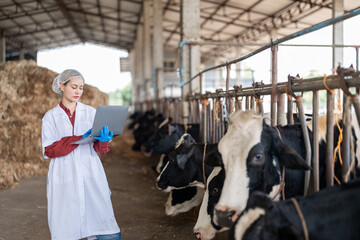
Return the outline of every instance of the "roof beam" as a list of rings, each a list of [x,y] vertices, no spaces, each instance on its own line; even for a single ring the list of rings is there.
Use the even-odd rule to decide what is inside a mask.
[[[81,41],[81,42],[85,42],[85,38],[82,35],[77,26],[77,25],[73,19],[73,18],[69,12],[67,11],[66,6],[62,0],[55,0],[55,1],[63,15],[67,20],[69,24],[72,28],[76,34],[77,36]]]
[[[208,20],[212,19],[213,16],[223,7],[224,7],[229,0],[225,0],[220,4],[216,7],[216,9],[209,15],[211,16],[206,17],[204,21],[201,25],[200,28],[201,28],[206,24]]]
[[[228,42],[236,41],[240,40],[245,43],[254,39],[258,38],[265,33],[269,33],[272,29],[276,29],[283,28],[290,24],[298,22],[302,18],[307,16],[322,7],[331,4],[332,0],[324,0],[320,5],[316,4],[312,4],[308,1],[303,2],[298,1],[294,2],[280,10],[271,16],[266,18],[261,19],[259,22],[253,24],[253,26],[249,27],[240,33],[228,39],[223,41]],[[216,54],[221,51],[224,52],[230,48],[220,47],[216,47],[212,50],[212,54]]]

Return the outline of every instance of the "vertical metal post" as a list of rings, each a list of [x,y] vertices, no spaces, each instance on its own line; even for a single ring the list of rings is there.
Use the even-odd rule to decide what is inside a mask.
[[[188,113],[189,111],[188,121],[189,123],[193,123],[193,100],[189,100],[188,103],[188,109],[189,107]]]
[[[285,96],[284,94],[280,94],[278,95],[277,110],[277,125],[285,125]]]
[[[242,111],[242,100],[236,100],[235,111]]]
[[[245,110],[249,110],[249,96],[246,96],[245,106]]]
[[[291,98],[290,97],[290,100],[288,96],[287,115],[287,120],[289,125],[293,125],[294,124],[293,113],[293,102]]]
[[[230,108],[230,98],[229,93],[230,77],[230,71],[231,65],[229,64],[230,65],[226,65],[227,74],[226,77],[226,95],[225,99],[226,109],[228,113],[231,111]]]
[[[303,135],[305,148],[306,148],[306,159],[305,157],[306,162],[310,167],[311,165],[311,146],[308,133],[308,128],[307,130],[305,115],[302,102],[302,97],[298,97],[296,100],[297,105],[300,117],[300,121]],[[304,195],[307,195],[309,190],[310,176],[310,171],[305,171],[304,184]]]
[[[358,95],[355,95],[354,97],[353,95],[351,100],[353,104],[353,106],[355,110],[356,116],[358,121],[359,127],[360,125],[360,104],[359,100]]]
[[[258,99],[257,102],[258,104],[257,105],[258,113],[263,116],[264,115],[263,104],[263,99]]]
[[[206,142],[210,142],[211,141],[210,137],[211,137],[210,129],[211,123],[211,117],[212,113],[210,105],[210,103],[208,100],[206,107],[206,134],[207,138],[206,136]]]
[[[346,175],[347,171],[348,172],[350,165],[350,159],[351,161],[350,154],[350,146],[351,126],[351,112],[350,97],[349,97],[344,94],[343,103],[343,139],[341,151],[343,163],[342,168],[342,174],[344,182],[346,182],[350,179]]]
[[[199,82],[200,90],[200,94],[202,94],[203,88],[202,74],[200,74],[199,77]]]
[[[220,112],[219,117],[220,121],[219,128],[220,132],[219,130],[219,137],[218,141],[220,141],[220,139],[224,136],[225,132],[224,118],[224,114],[223,101],[222,102],[219,98],[219,110]]]
[[[213,132],[214,127],[213,122],[213,112],[211,108],[211,103],[209,100],[209,103],[207,107],[208,107],[208,117],[209,117],[208,121],[209,125],[208,131],[209,135],[208,133],[208,139],[209,143],[213,143],[214,141],[213,137],[214,135],[214,130]]]
[[[313,137],[312,144],[312,163],[313,183],[313,188],[314,192],[320,191],[319,190],[320,186],[319,181],[319,136],[318,132],[319,124],[318,120],[319,116],[319,102],[318,91],[313,91],[313,118],[312,122],[313,126],[312,125],[313,130],[312,133]]]
[[[203,143],[205,143],[207,139],[207,132],[206,128],[207,124],[206,125],[207,121],[207,115],[206,111],[207,111],[206,105],[206,101],[204,100],[202,103],[202,109],[201,113],[202,115],[201,120],[202,120],[200,125],[201,141]]]
[[[195,105],[195,123],[200,123],[200,100],[196,100]]]
[[[359,71],[359,47],[355,47],[356,53],[356,71]]]
[[[250,108],[251,110],[255,110],[255,107],[254,102],[255,98],[256,97],[252,96],[250,98]]]
[[[329,187],[334,185],[333,161],[334,145],[334,112],[333,114],[334,106],[334,96],[332,92],[328,91],[327,92],[327,122],[326,143],[326,186]]]
[[[277,57],[278,45],[275,45],[271,47],[272,59],[271,63],[272,65],[272,85],[271,104],[271,125],[274,126],[276,125],[276,113],[277,95],[277,91],[276,87],[277,83]]]
[[[216,114],[215,109],[216,109],[215,105],[216,107],[216,102],[215,98],[211,99],[213,100],[212,118],[213,125],[212,134],[213,139],[212,139],[213,141],[211,142],[217,142],[217,127]]]

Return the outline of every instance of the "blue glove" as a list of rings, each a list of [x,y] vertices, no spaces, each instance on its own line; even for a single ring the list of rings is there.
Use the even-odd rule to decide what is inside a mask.
[[[92,128],[91,128],[81,137],[83,138],[87,137],[91,134]]]
[[[100,130],[100,137],[94,137],[94,138],[99,140],[101,142],[106,142],[110,141],[113,137],[113,132],[111,131],[109,131],[108,126],[104,126],[103,129]]]

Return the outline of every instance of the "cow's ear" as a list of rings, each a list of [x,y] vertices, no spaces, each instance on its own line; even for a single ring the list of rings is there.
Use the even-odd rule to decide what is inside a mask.
[[[277,131],[274,130],[269,127],[269,129],[271,133],[273,154],[277,157],[280,163],[286,167],[291,169],[304,170],[311,170],[311,168],[299,154],[292,148],[283,142],[280,138]]]
[[[186,164],[193,152],[193,149],[191,149],[188,153],[184,154],[178,154],[176,157],[177,164],[178,166],[181,170],[185,170],[185,168]]]
[[[184,138],[184,142],[186,142],[188,144],[196,144],[196,142],[193,137],[189,134],[185,133],[186,134],[187,134]]]
[[[222,158],[220,153],[218,152],[217,147],[215,150],[211,151],[210,152],[206,154],[205,159],[206,160],[205,163],[207,166],[214,167],[219,166],[223,166]]]
[[[312,169],[305,161],[301,156],[290,147],[284,143],[282,141],[276,134],[273,134],[273,140],[274,146],[273,151],[274,149],[274,154],[282,164],[286,167],[291,169],[306,170],[310,170]]]
[[[168,127],[169,135],[170,135],[176,131],[177,130],[177,126],[172,124],[169,124]]]

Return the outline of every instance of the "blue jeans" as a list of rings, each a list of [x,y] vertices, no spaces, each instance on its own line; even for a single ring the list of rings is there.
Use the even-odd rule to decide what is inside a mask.
[[[99,235],[95,236],[99,239],[97,240],[122,240],[121,232],[118,232],[120,233],[105,235]]]

